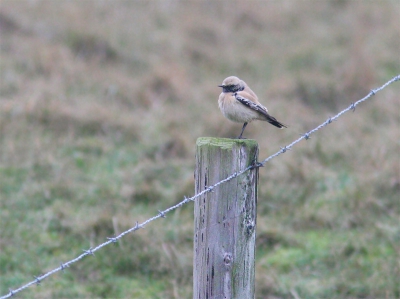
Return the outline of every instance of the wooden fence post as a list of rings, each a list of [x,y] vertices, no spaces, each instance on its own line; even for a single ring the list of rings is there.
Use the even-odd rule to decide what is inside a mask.
[[[255,234],[258,173],[257,167],[219,186],[201,197],[195,202],[194,245],[193,299],[254,299],[255,280]],[[197,193],[238,171],[242,170],[256,161],[258,157],[258,143],[254,140],[211,138],[205,137],[197,139],[195,182],[196,180],[195,191]]]

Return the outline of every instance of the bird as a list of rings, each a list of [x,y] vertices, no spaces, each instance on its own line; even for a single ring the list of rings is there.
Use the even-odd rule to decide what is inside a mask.
[[[236,122],[243,123],[243,126],[240,135],[236,138],[241,139],[244,131],[248,123],[254,120],[266,121],[275,126],[282,129],[287,127],[286,125],[280,122],[274,117],[269,114],[267,108],[260,103],[257,96],[244,81],[235,76],[229,76],[223,80],[222,84],[217,86],[222,88],[222,92],[219,97],[218,102],[219,107],[223,115],[231,121]]]

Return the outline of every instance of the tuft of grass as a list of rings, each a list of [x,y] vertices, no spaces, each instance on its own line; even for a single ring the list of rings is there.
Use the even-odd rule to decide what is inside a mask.
[[[72,31],[67,33],[65,40],[66,43],[79,58],[84,59],[95,59],[103,62],[107,61],[111,61],[115,60],[118,56],[117,51],[112,48],[106,40],[102,40],[92,35],[87,35],[81,34],[77,32]]]

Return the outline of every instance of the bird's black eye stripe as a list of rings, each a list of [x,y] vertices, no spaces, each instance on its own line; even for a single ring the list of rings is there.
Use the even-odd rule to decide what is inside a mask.
[[[225,93],[226,92],[235,92],[242,91],[244,89],[244,85],[242,88],[240,85],[228,85],[223,87]]]

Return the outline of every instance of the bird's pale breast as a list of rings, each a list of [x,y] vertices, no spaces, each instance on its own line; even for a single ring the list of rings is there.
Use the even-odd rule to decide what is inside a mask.
[[[260,119],[260,115],[256,112],[244,106],[243,104],[236,100],[233,94],[227,93],[221,93],[219,97],[218,104],[219,102],[219,107],[223,115],[230,120],[236,122],[244,123],[245,122],[250,122],[256,119]]]

